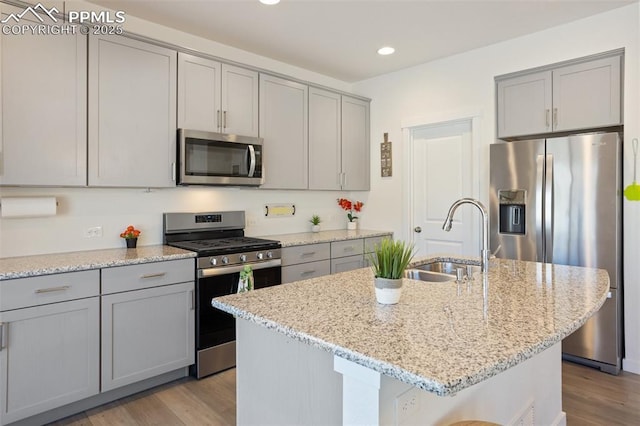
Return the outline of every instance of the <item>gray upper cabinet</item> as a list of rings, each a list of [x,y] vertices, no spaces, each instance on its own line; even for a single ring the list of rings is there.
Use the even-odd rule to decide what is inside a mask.
[[[87,37],[82,35],[37,36],[27,32],[21,35],[11,34],[0,34],[1,51],[0,156],[0,185],[79,186],[85,186],[87,181],[86,152],[87,148],[86,129],[86,72],[87,56],[86,49]],[[24,10],[3,4],[1,18],[5,19],[8,13],[18,13]],[[21,19],[30,24],[42,24],[31,16],[25,16]]]
[[[215,132],[221,132],[221,63],[188,54],[178,53],[178,128]]]
[[[341,95],[330,91],[309,87],[309,189],[326,190],[341,190],[341,175],[342,170],[341,161]]]
[[[308,89],[306,85],[261,73],[260,78],[260,135],[264,140],[264,148],[263,163],[265,170],[265,182],[261,187],[275,189],[306,189],[308,185],[308,117],[307,113],[308,97]]]
[[[552,87],[552,79],[551,72],[545,71],[507,79],[497,83],[498,129],[498,137],[503,137],[543,133],[551,131]]]
[[[258,136],[258,100],[259,74],[255,71],[222,63],[208,59],[183,53],[178,53],[178,127],[187,129],[253,136]]]
[[[369,190],[370,186],[369,112],[369,102],[317,88],[309,88],[309,188],[324,190]]]
[[[342,96],[342,169],[343,175],[342,190],[370,190],[370,158],[369,123],[369,102],[346,96]]]
[[[615,56],[564,67],[553,71],[553,122],[554,130],[559,131],[593,127],[600,127],[621,124],[621,56]]]
[[[566,131],[618,125],[622,123],[621,102],[621,54],[588,60],[583,59],[567,65],[554,67],[531,73],[519,73],[513,77],[506,76],[496,78],[497,102],[497,133],[499,138],[506,138],[539,134],[558,131]]]
[[[175,187],[177,53],[170,49],[118,36],[98,36],[89,38],[89,186],[157,187]]]

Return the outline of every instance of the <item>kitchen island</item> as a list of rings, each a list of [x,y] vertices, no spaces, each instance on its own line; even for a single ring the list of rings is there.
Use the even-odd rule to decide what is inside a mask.
[[[593,269],[507,260],[494,260],[487,275],[476,274],[470,282],[433,283],[406,279],[400,304],[387,306],[376,304],[372,271],[364,269],[297,282],[245,294],[213,299],[212,305],[237,316],[237,407],[239,424],[444,424],[471,418],[502,423],[565,424],[561,400],[561,340],[582,325],[605,301],[609,285],[607,272]],[[442,259],[418,259],[414,265]]]

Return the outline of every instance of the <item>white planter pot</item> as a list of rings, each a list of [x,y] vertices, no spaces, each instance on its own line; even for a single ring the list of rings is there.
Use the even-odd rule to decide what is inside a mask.
[[[385,304],[397,304],[399,301],[401,296],[403,279],[397,279],[375,278],[374,281],[375,285],[375,289],[376,299],[378,303]]]
[[[347,222],[347,230],[356,230],[357,228],[357,221],[349,221],[351,222]]]
[[[319,232],[320,232],[320,225],[312,225],[312,232],[316,233]]]

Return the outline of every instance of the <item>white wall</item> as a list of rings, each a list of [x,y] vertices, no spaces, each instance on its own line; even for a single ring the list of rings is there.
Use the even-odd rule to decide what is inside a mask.
[[[6,257],[80,250],[122,247],[125,243],[117,236],[127,225],[133,224],[143,232],[138,244],[149,245],[162,243],[162,212],[210,211],[238,209],[246,210],[248,225],[245,232],[249,235],[260,235],[309,231],[311,214],[319,214],[323,220],[322,229],[342,229],[346,227],[346,215],[337,207],[336,198],[350,194],[336,191],[286,191],[203,187],[160,189],[147,192],[142,189],[60,188],[15,188],[1,187],[0,197],[49,195],[58,197],[59,207],[58,215],[50,218],[0,219],[0,257]],[[313,72],[175,30],[164,27],[126,15],[125,30],[164,42],[175,44],[229,60],[261,68],[343,91],[351,91],[350,84]],[[287,218],[265,218],[263,214],[264,204],[291,203],[297,206],[296,216]],[[66,10],[98,10],[97,6],[80,1],[66,1]],[[96,226],[103,227],[103,238],[84,238],[85,229]],[[47,4],[62,6],[54,1]]]
[[[403,210],[403,152],[401,127],[403,122],[414,121],[419,117],[426,122],[435,121],[444,116],[466,115],[469,111],[481,113],[480,176],[481,200],[488,201],[488,146],[495,138],[495,113],[494,76],[624,47],[626,51],[624,116],[625,130],[624,185],[631,183],[633,157],[630,143],[632,138],[639,137],[640,106],[639,101],[639,62],[638,47],[640,36],[639,22],[640,14],[638,3],[559,27],[364,81],[354,84],[354,90],[373,99],[371,107],[372,165],[372,187],[363,224],[368,228],[392,228],[396,235],[408,238],[403,225],[408,213]],[[625,369],[640,373],[640,317],[637,313],[640,306],[640,265],[637,260],[640,255],[640,203],[624,201],[624,214],[625,308],[626,348]],[[385,131],[393,142],[394,174],[392,178],[379,178],[379,144]]]

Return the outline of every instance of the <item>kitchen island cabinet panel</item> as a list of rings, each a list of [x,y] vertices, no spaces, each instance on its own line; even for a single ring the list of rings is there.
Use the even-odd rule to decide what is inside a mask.
[[[2,425],[28,417],[98,394],[99,390],[99,353],[100,349],[99,334],[99,297],[83,299],[9,311],[0,312],[1,341],[0,346],[0,421]]]
[[[102,296],[102,392],[114,389],[146,379],[193,364],[195,347],[194,282],[188,282],[171,285]]]
[[[0,148],[0,185],[69,186],[87,186],[87,175],[86,96],[87,36],[78,34],[49,36],[33,35],[29,32],[21,34],[0,34],[1,53]],[[24,10],[0,3],[1,10],[0,19],[5,19],[9,13],[19,13]],[[21,18],[24,24],[36,25],[41,24],[30,14]]]
[[[175,187],[176,119],[177,51],[119,36],[95,36],[89,38],[89,143],[88,150],[89,186],[134,187]]]
[[[303,84],[264,74],[260,74],[260,137],[264,139],[264,154],[263,163],[265,170],[265,181],[261,188],[280,189],[308,189],[308,116],[307,112],[308,104],[308,87]]]

